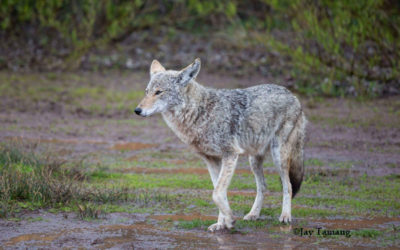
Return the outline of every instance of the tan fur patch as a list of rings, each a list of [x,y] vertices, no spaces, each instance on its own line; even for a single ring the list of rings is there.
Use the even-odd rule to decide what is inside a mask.
[[[153,60],[153,61],[150,68],[150,73],[153,74],[158,72],[162,72],[166,70],[165,69],[157,60]]]
[[[152,109],[152,108],[154,104],[158,98],[157,96],[145,96],[141,102],[139,103],[138,107],[145,110],[148,109]]]

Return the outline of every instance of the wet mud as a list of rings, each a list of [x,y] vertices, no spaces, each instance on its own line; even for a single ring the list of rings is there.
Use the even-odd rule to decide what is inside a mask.
[[[82,221],[76,218],[74,214],[53,214],[42,211],[40,215],[41,221],[27,220],[40,216],[36,213],[26,214],[20,222],[0,220],[0,245],[6,249],[22,249],[27,248],[31,249],[78,248],[107,249],[112,248],[124,249],[177,248],[183,249],[192,248],[225,249],[249,247],[254,248],[280,248],[291,249],[313,245],[324,248],[347,248],[350,241],[353,247],[366,247],[371,246],[368,242],[353,238],[335,240],[315,237],[304,237],[293,234],[293,229],[298,227],[311,228],[335,228],[350,229],[376,227],[386,227],[388,223],[398,223],[400,218],[380,218],[361,220],[317,220],[309,222],[299,220],[291,225],[284,225],[280,226],[268,225],[264,228],[258,230],[249,228],[242,229],[232,232],[216,233],[212,234],[200,229],[185,230],[163,226],[162,222],[173,222],[197,220],[216,220],[216,216],[208,216],[196,214],[180,215],[135,215],[123,213],[115,213],[107,215],[107,219],[91,221]]]
[[[400,225],[400,218],[396,217],[388,218],[390,217],[375,217],[377,218],[356,219],[352,220],[340,219],[328,220],[330,219],[321,219],[315,220],[311,223],[321,227],[336,229],[336,228],[347,229],[373,228],[387,228],[391,225],[397,226]]]

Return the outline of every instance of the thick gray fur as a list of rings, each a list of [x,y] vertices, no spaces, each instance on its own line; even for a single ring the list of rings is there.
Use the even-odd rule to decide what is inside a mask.
[[[265,84],[243,89],[216,89],[205,87],[196,82],[195,78],[200,70],[200,60],[196,59],[194,63],[180,71],[165,70],[158,61],[153,61],[150,71],[151,78],[146,90],[146,96],[138,106],[142,111],[141,116],[147,116],[159,111],[168,125],[184,143],[188,144],[207,164],[214,186],[213,199],[220,211],[217,223],[209,227],[210,232],[233,227],[234,219],[227,198],[227,190],[235,169],[238,155],[249,155],[250,166],[255,176],[257,187],[257,196],[251,211],[243,219],[254,220],[259,218],[266,186],[262,166],[266,154],[269,149],[274,162],[280,173],[283,189],[283,206],[280,221],[286,223],[291,221],[291,199],[299,190],[304,174],[303,154],[306,120],[299,101],[291,92],[284,87],[272,84]]]

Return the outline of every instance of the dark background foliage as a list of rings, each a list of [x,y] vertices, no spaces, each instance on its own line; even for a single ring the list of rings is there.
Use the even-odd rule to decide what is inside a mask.
[[[272,0],[228,1],[210,0],[206,1],[192,0],[133,0],[2,0],[0,4],[0,68],[17,71],[83,69],[96,70],[104,68],[125,68],[139,70],[146,69],[154,57],[171,67],[181,67],[199,56],[208,72],[229,72],[238,76],[257,75],[280,79],[297,91],[310,95],[375,97],[390,94],[398,94],[400,87],[400,2],[396,0],[329,1],[325,0]]]

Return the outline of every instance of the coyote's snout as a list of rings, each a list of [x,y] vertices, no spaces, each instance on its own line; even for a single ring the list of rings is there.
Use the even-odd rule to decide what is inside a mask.
[[[227,199],[227,190],[235,170],[239,155],[248,155],[251,169],[255,176],[257,191],[255,201],[250,211],[243,219],[248,220],[255,220],[259,218],[266,186],[262,165],[268,149],[271,153],[273,161],[279,171],[283,189],[283,198],[282,211],[279,221],[287,223],[291,221],[291,200],[299,190],[304,175],[303,156],[303,150],[306,124],[307,122],[298,99],[285,88],[280,86],[269,84],[260,85],[244,89],[235,89],[231,90],[207,88],[194,81],[200,70],[200,60],[196,59],[192,64],[179,71],[167,70],[156,60],[152,62],[150,70],[150,81],[146,89],[146,95],[135,110],[136,115],[149,116],[155,113],[161,113],[167,124],[183,142],[189,145],[206,162],[214,188],[212,197],[219,209],[219,214],[217,223],[210,226],[208,230],[213,231],[234,227],[234,218]]]

